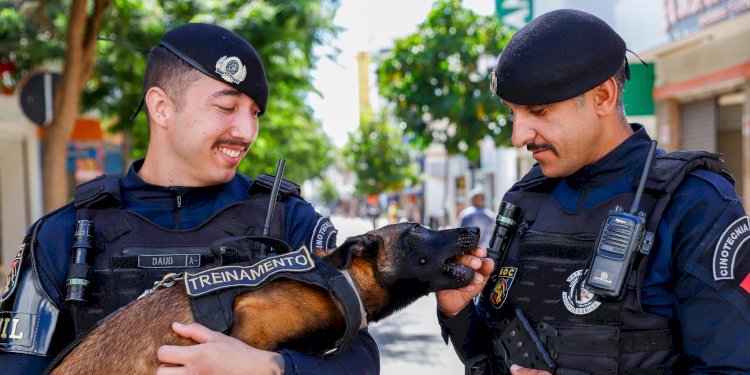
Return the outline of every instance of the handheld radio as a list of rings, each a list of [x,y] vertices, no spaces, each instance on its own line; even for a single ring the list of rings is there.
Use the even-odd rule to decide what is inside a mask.
[[[629,211],[624,213],[624,207],[617,205],[614,210],[610,211],[603,224],[595,245],[595,254],[590,264],[586,280],[586,288],[592,292],[603,297],[621,298],[623,293],[628,274],[637,252],[648,254],[653,244],[654,234],[646,231],[646,214],[642,210],[636,214],[655,152],[657,142],[653,140],[651,144],[635,196]]]

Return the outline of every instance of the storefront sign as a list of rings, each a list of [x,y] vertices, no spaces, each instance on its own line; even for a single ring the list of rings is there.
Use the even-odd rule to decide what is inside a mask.
[[[744,12],[750,11],[750,0],[664,0],[663,4],[664,8],[666,29],[673,40],[677,39],[721,21],[732,18]]]

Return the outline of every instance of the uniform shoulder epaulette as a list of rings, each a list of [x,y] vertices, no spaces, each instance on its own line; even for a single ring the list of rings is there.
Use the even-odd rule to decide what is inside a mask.
[[[252,183],[248,189],[248,193],[252,194],[257,193],[270,193],[273,187],[275,176],[267,174],[263,174],[258,176]],[[280,183],[279,190],[278,192],[280,196],[284,197],[293,196],[300,196],[301,190],[299,185],[283,178]]]
[[[655,156],[654,164],[650,169],[648,177],[650,181],[649,187],[654,188],[667,190],[670,188],[676,188],[682,181],[685,175],[696,169],[704,169],[718,174],[727,179],[730,183],[734,184],[735,180],[731,174],[724,166],[723,154],[703,151],[679,151],[675,152],[665,153]]]
[[[76,208],[83,208],[119,207],[121,203],[120,188],[120,177],[113,175],[102,175],[76,187],[73,201]]]

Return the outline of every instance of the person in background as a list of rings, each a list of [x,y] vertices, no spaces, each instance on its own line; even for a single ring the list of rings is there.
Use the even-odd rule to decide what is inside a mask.
[[[482,187],[476,187],[468,193],[471,205],[463,209],[459,214],[458,219],[460,227],[473,226],[480,228],[480,234],[479,247],[488,248],[490,240],[495,223],[493,212],[485,207],[485,195]]]

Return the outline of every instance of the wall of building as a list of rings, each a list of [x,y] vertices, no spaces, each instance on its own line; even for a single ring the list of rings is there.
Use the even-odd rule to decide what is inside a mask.
[[[0,266],[0,280],[4,280],[4,275],[20,244],[27,228],[33,221],[42,215],[41,161],[39,143],[37,137],[37,127],[29,122],[21,112],[17,96],[0,95]]]

